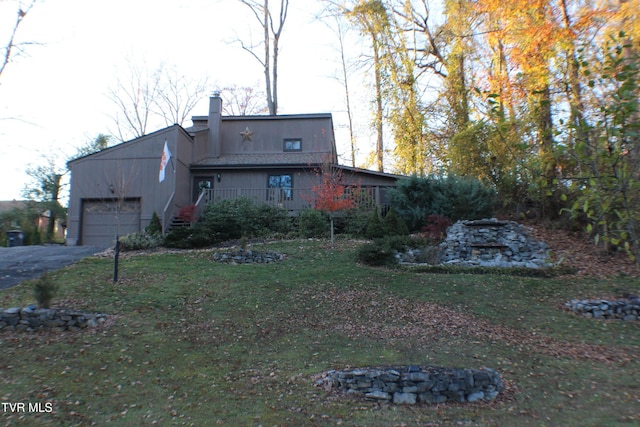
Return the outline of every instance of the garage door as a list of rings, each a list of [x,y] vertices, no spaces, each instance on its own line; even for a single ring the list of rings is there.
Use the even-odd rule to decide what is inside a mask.
[[[114,245],[116,233],[122,236],[140,231],[140,200],[129,200],[125,201],[83,201],[83,207],[81,245],[96,246],[108,247]]]

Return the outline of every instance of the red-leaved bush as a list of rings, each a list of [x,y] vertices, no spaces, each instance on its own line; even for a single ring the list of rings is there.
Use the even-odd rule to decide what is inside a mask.
[[[195,204],[192,204],[181,208],[178,214],[178,219],[182,221],[191,223],[192,224],[196,222],[198,218],[197,217],[196,207]]]
[[[430,215],[427,219],[428,225],[422,227],[422,233],[424,237],[428,238],[433,240],[440,241],[444,240],[446,236],[446,231],[449,226],[452,225],[453,221],[445,216],[439,215]]]

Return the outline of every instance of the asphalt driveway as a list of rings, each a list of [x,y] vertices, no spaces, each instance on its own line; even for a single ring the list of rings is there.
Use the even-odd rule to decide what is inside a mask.
[[[46,272],[55,270],[78,261],[88,256],[92,256],[105,250],[103,248],[83,246],[42,245],[44,246],[34,246],[0,247],[0,289],[5,289],[16,285],[23,281],[39,277]]]

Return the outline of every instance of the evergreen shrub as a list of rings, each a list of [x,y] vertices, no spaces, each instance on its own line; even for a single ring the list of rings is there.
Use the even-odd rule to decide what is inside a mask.
[[[224,200],[207,205],[201,218],[190,227],[177,227],[169,231],[164,238],[164,245],[168,247],[184,248],[205,247],[220,242],[242,238],[268,237],[272,235],[285,234],[291,229],[291,222],[285,209],[265,204],[257,204],[251,199],[244,197]]]
[[[382,221],[380,217],[377,207],[369,216],[365,231],[365,238],[371,239],[382,238],[384,235],[384,230]]]
[[[395,264],[396,260],[393,249],[386,245],[379,242],[374,242],[372,243],[367,243],[360,246],[357,251],[356,256],[357,261],[370,266],[389,266]]]
[[[409,230],[405,222],[398,214],[396,210],[392,207],[387,213],[384,218],[382,222],[384,236],[404,236],[409,235]]]
[[[326,237],[329,232],[329,222],[326,214],[317,209],[307,209],[299,213],[297,221],[298,234],[302,237],[307,238],[317,238]]]
[[[244,197],[224,200],[207,205],[202,220],[202,225],[221,240],[227,240],[242,237],[266,237],[273,233],[286,233],[291,226],[286,209],[266,204],[257,204],[252,199]]]
[[[495,190],[482,184],[478,179],[453,176],[438,177],[433,176],[421,177],[413,176],[399,180],[396,188],[389,192],[391,204],[406,223],[411,231],[419,230],[428,224],[429,215],[439,215],[455,221],[463,219],[471,220],[492,217],[496,198]]]
[[[185,249],[205,247],[212,245],[216,242],[215,238],[210,234],[200,225],[197,224],[192,227],[177,227],[170,230],[164,237],[164,246],[167,247]]]
[[[162,229],[162,225],[159,217],[158,214],[154,211],[151,219],[145,230],[148,235],[161,235],[163,230]]]
[[[365,237],[367,225],[371,214],[371,209],[355,208],[356,209],[351,209],[345,212],[343,216],[337,217],[335,218],[337,232],[347,234],[356,237]]]
[[[52,301],[55,296],[56,296],[59,289],[58,285],[54,282],[49,274],[45,274],[34,282],[33,288],[34,296],[38,304],[39,308],[49,308]]]

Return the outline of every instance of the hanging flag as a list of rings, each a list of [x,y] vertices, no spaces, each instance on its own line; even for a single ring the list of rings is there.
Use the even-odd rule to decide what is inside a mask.
[[[164,148],[162,154],[160,165],[159,176],[159,182],[163,182],[165,178],[165,173],[166,167],[171,157],[171,153],[169,149],[168,148],[167,143],[165,140]]]

